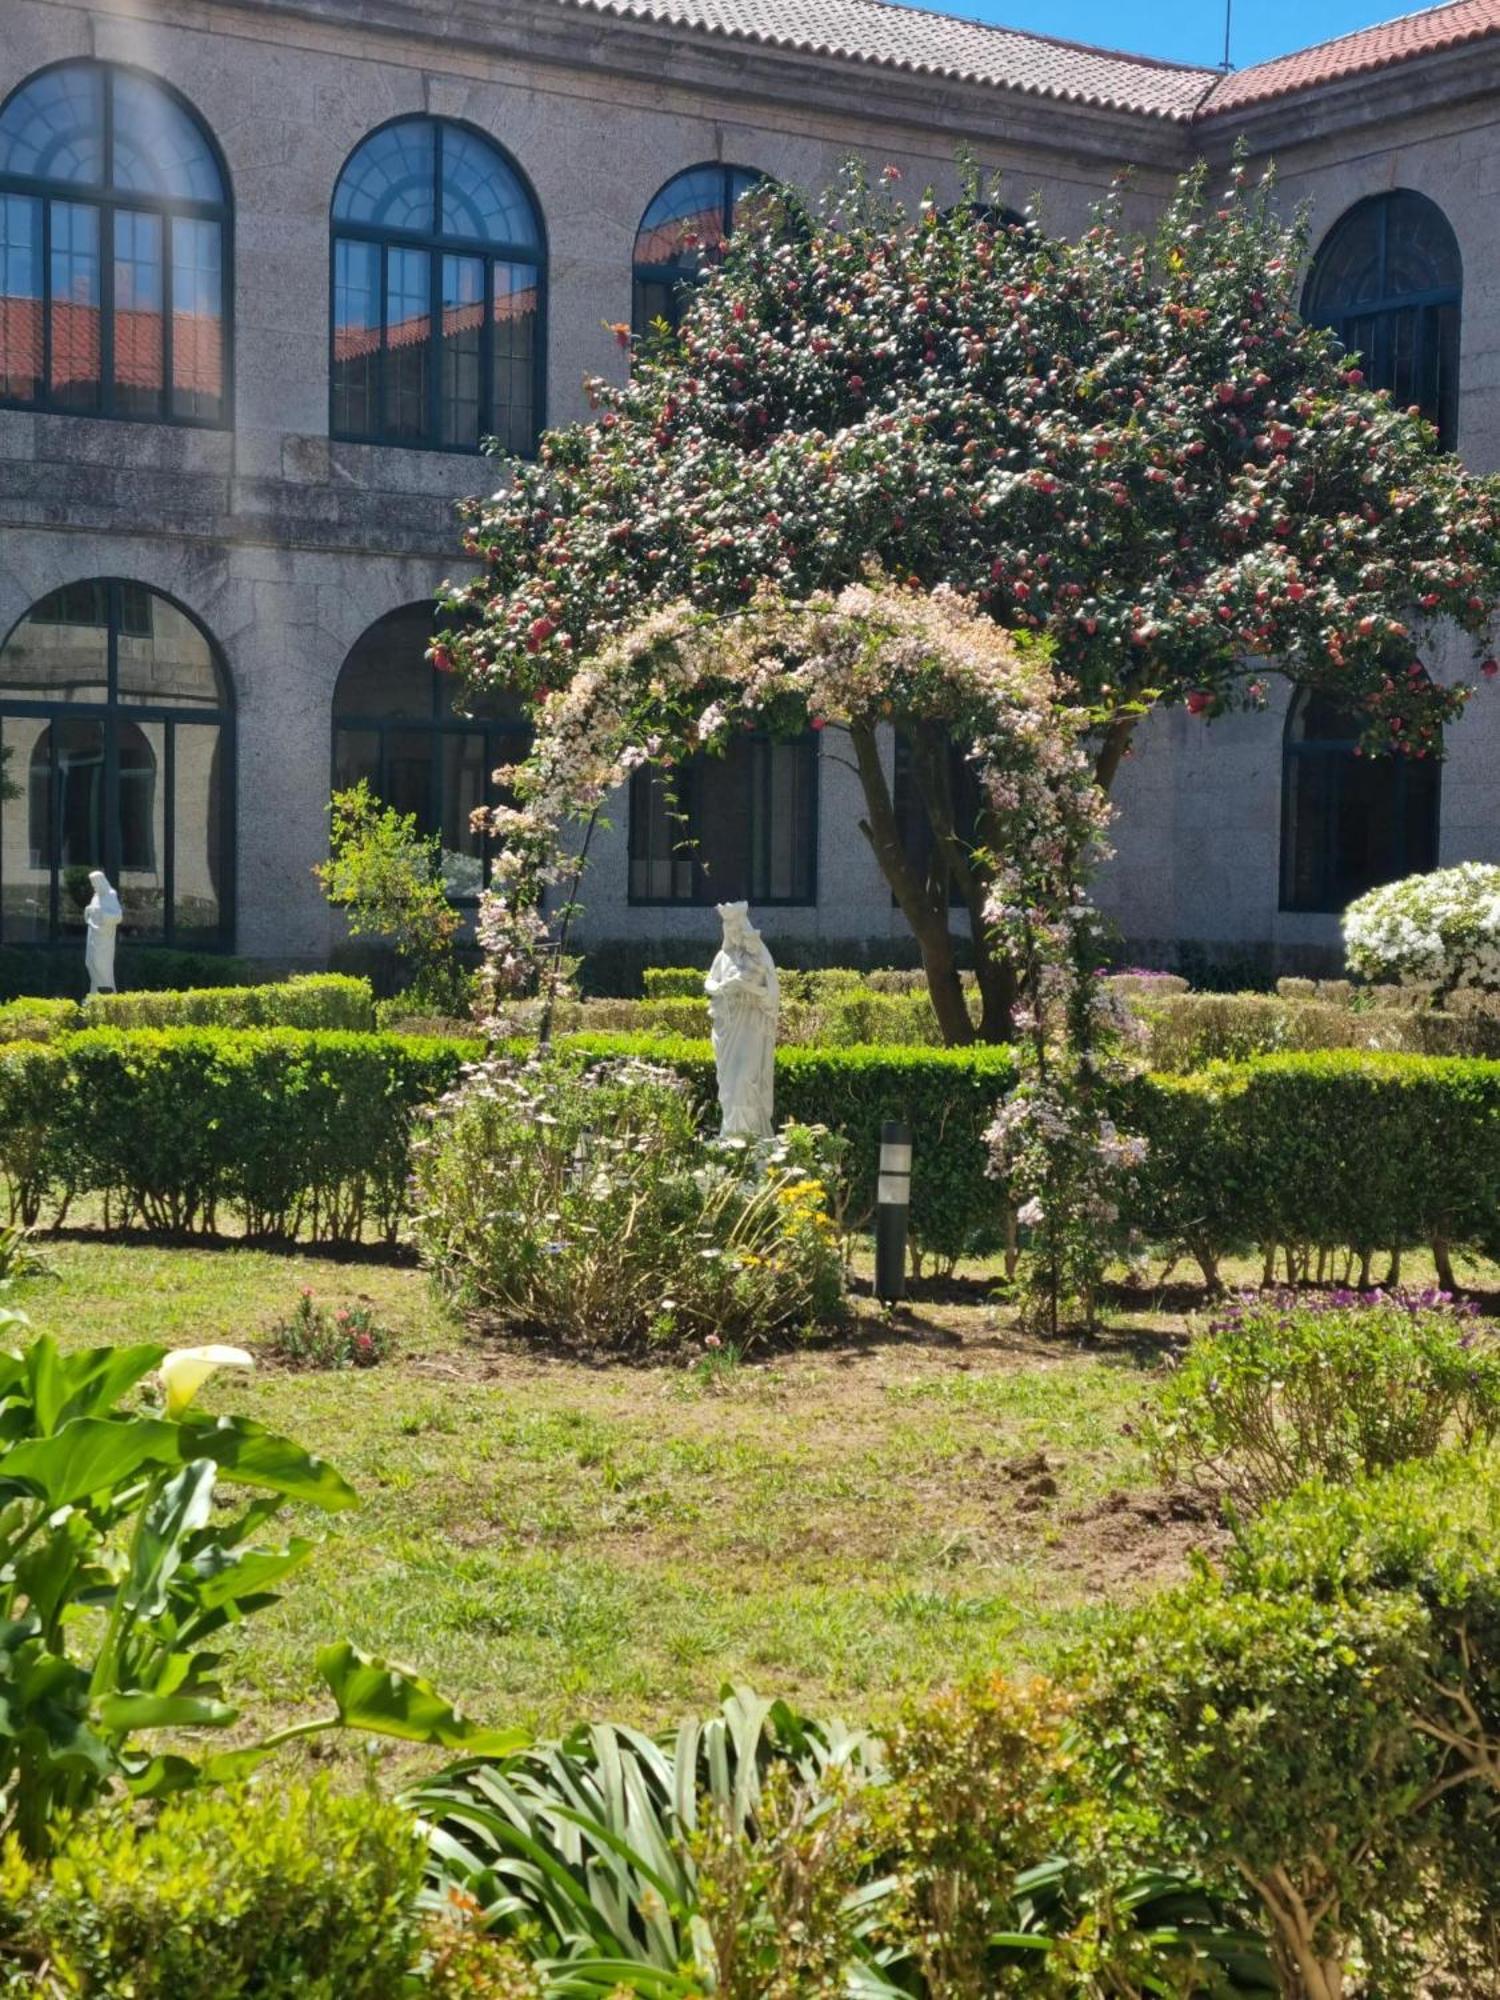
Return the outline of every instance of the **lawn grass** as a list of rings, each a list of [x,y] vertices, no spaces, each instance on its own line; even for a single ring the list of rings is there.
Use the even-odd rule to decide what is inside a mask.
[[[1131,1429],[1159,1364],[1202,1301],[1189,1291],[1143,1298],[1116,1313],[1109,1338],[1085,1345],[1026,1337],[989,1297],[986,1276],[937,1288],[890,1324],[868,1316],[848,1341],[751,1363],[715,1356],[690,1367],[598,1365],[474,1336],[444,1316],[424,1275],[407,1264],[219,1247],[131,1244],[83,1233],[44,1244],[55,1276],[21,1285],[13,1302],[66,1346],[133,1340],[246,1345],[263,1358],[253,1376],[219,1375],[203,1394],[206,1408],[242,1410],[329,1457],[361,1492],[359,1510],[315,1526],[327,1539],[278,1608],[257,1618],[230,1678],[247,1699],[246,1732],[307,1714],[316,1646],[337,1637],[419,1668],[483,1721],[550,1731],[599,1714],[652,1726],[714,1701],[725,1681],[743,1681],[811,1708],[878,1721],[912,1690],[994,1668],[1044,1666],[1109,1605],[1184,1574],[1192,1548],[1213,1546],[1220,1530],[1178,1496],[1159,1494]],[[328,1307],[363,1300],[397,1338],[391,1358],[367,1372],[289,1373],[271,1359],[268,1335],[306,1285]]]
[[[1127,1427],[1144,1394],[1152,1341],[1051,1348],[1016,1334],[976,1286],[973,1302],[918,1306],[893,1328],[871,1320],[851,1343],[752,1363],[646,1367],[598,1366],[475,1339],[443,1316],[423,1275],[408,1266],[227,1248],[134,1246],[91,1236],[47,1244],[55,1277],[22,1286],[15,1304],[67,1346],[147,1338],[173,1344],[225,1341],[268,1355],[268,1334],[305,1285],[327,1306],[363,1299],[396,1336],[396,1353],[373,1371],[293,1374],[268,1361],[252,1377],[218,1376],[203,1396],[207,1408],[243,1410],[331,1458],[359,1488],[361,1508],[326,1525],[326,1542],[276,1610],[257,1619],[233,1679],[252,1692],[251,1723],[296,1719],[313,1695],[312,1653],[336,1636],[417,1666],[480,1718],[548,1730],[596,1714],[653,1724],[712,1700],[729,1679],[858,1716],[884,1714],[907,1690],[996,1666],[1039,1662],[1085,1627],[1103,1600],[1180,1570],[1190,1532],[1134,1507],[1150,1476]]]

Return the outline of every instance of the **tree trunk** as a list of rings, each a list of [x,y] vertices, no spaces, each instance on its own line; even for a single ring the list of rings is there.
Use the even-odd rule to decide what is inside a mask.
[[[1445,1235],[1435,1235],[1431,1246],[1438,1285],[1444,1291],[1450,1294],[1457,1294],[1458,1284],[1451,1258],[1450,1244]]]
[[[928,900],[946,913],[951,907],[951,889],[956,886],[962,898],[975,954],[976,981],[982,1003],[978,1039],[988,1043],[1008,1043],[1014,1032],[1013,1014],[1020,988],[1013,964],[995,949],[985,911],[992,884],[989,874],[959,833],[952,786],[953,740],[942,724],[922,722],[908,729],[913,774],[932,836],[932,861],[926,885]],[[974,830],[977,850],[996,849],[997,843],[982,811]]]
[[[946,1044],[967,1045],[976,1039],[967,1007],[951,935],[946,897],[935,903],[928,884],[922,881],[907,859],[873,727],[852,724],[850,732],[868,815],[860,826],[917,942],[932,1004]]]
[[[1108,793],[1132,740],[1139,717],[1120,717],[1105,730],[1096,759],[1095,780],[1101,790]]]

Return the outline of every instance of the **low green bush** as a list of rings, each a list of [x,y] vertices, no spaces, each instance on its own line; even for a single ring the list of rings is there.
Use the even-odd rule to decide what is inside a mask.
[[[1491,1441],[1500,1430],[1500,1347],[1478,1319],[1429,1294],[1365,1297],[1247,1294],[1230,1302],[1192,1342],[1159,1396],[1142,1432],[1160,1476],[1226,1493],[1243,1509],[1258,1509],[1316,1477],[1341,1484],[1450,1447]]]
[[[0,1004],[0,1043],[22,1041],[44,1042],[78,1025],[81,1011],[75,1001],[64,998],[22,998]]]
[[[1310,1486],[1243,1528],[1221,1574],[1212,1571],[1116,1620],[1087,1665],[1081,1731],[1096,1773],[1127,1785],[1164,1852],[1215,1877],[1234,1873],[1260,1898],[1284,1992],[1304,2000],[1337,2000],[1350,1990],[1349,1962],[1359,1961],[1368,1993],[1491,1990],[1452,1978],[1427,1986],[1494,1924],[1494,1822],[1500,1779],[1500,1464],[1492,1451],[1407,1465],[1348,1487]]]
[[[415,1111],[450,1089],[464,1063],[482,1053],[478,1043],[287,1029],[86,1029],[46,1045],[0,1045],[0,1165],[14,1216],[27,1222],[85,1192],[105,1197],[111,1221],[178,1233],[210,1231],[231,1217],[257,1237],[305,1236],[327,1242],[353,1242],[372,1232],[394,1241],[405,1208],[410,1128]]]
[[[1348,998],[1335,998],[1314,982],[1281,981],[1278,993],[1131,995],[1131,1005],[1144,1025],[1148,1060],[1154,1069],[1186,1073],[1220,1060],[1241,1061],[1261,1054],[1339,1049],[1485,1057],[1500,1057],[1500,1010],[1474,1005],[1443,1011],[1390,1003],[1383,991],[1377,1004],[1353,1005]]]
[[[647,1000],[686,998],[703,999],[705,970],[693,967],[646,967],[641,974],[642,989]]]
[[[501,1056],[476,1068],[439,1108],[414,1149],[414,1226],[419,1245],[442,1290],[460,1309],[515,1331],[612,1350],[675,1349],[695,1342],[744,1348],[829,1325],[843,1316],[842,1267],[815,1134],[790,1128],[774,1146],[705,1145],[689,1085],[672,1071],[635,1061],[588,1063],[575,1052],[522,1061]]]
[[[125,1029],[200,1026],[226,1028],[285,1027],[313,1030],[371,1031],[375,1025],[373,992],[367,980],[340,974],[312,974],[273,983],[236,987],[220,986],[164,992],[124,992],[90,997],[82,1006],[83,1025]]]
[[[12,1846],[0,1862],[0,1992],[9,2000],[245,2000],[540,2000],[541,1986],[513,1952],[424,1914],[418,1897],[424,1852],[407,1813],[370,1795],[334,1796],[325,1784],[283,1784],[171,1800],[157,1816],[104,1818],[74,1829],[49,1864],[29,1862]]]

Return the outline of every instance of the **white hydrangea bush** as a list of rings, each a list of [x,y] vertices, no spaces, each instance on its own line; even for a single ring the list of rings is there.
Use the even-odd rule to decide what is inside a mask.
[[[1435,1000],[1463,992],[1500,993],[1500,866],[1466,862],[1452,868],[1414,876],[1374,889],[1349,905],[1342,923],[1350,972],[1372,983],[1392,983],[1427,992]]]

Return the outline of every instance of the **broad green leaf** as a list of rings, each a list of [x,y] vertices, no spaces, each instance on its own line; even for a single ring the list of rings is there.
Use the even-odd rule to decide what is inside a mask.
[[[211,1460],[195,1460],[165,1483],[139,1516],[131,1547],[129,1571],[123,1589],[122,1604],[129,1618],[153,1619],[164,1606],[172,1578],[183,1558],[185,1538],[203,1526],[211,1511],[216,1470]]]
[[[127,1692],[106,1695],[98,1702],[97,1711],[102,1726],[112,1734],[141,1729],[227,1726],[237,1719],[238,1709],[221,1701],[203,1696]]]
[[[495,1757],[509,1756],[526,1747],[530,1737],[523,1730],[490,1731],[461,1716],[427,1681],[409,1672],[363,1654],[346,1641],[321,1648],[316,1657],[317,1669],[333,1695],[341,1720],[346,1726],[403,1739]]]
[[[358,1494],[335,1468],[294,1442],[270,1432],[246,1417],[237,1416],[212,1419],[188,1419],[181,1424],[182,1458],[211,1458],[228,1477],[251,1486],[264,1488],[328,1511],[339,1511],[358,1504]]]
[[[0,1453],[0,1482],[16,1482],[37,1491],[54,1507],[78,1502],[115,1487],[147,1467],[181,1463],[179,1427],[150,1417],[75,1418],[53,1436],[24,1440]]]
[[[167,1349],[154,1343],[119,1347],[101,1347],[55,1358],[46,1376],[46,1410],[38,1377],[34,1377],[38,1432],[47,1436],[77,1417],[110,1415],[121,1397],[158,1366]],[[38,1340],[32,1351],[44,1344]]]
[[[204,1611],[226,1607],[263,1592],[306,1562],[318,1544],[308,1539],[294,1538],[281,1550],[249,1549],[237,1554],[228,1552],[203,1551],[191,1564],[194,1600]]]

